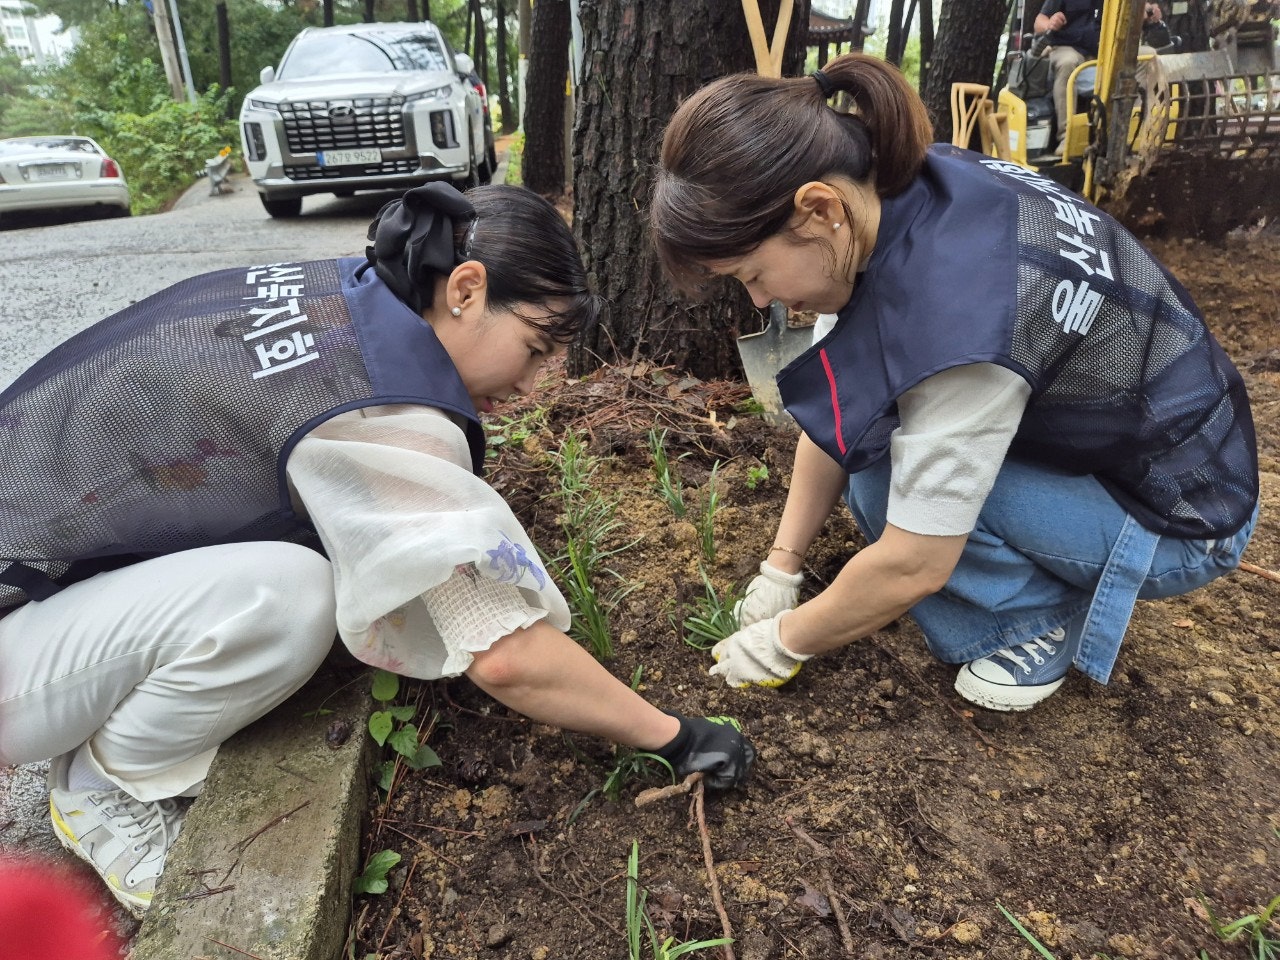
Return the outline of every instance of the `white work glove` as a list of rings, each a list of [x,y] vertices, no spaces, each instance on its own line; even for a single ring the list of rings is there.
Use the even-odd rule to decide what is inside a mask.
[[[779,633],[779,623],[788,610],[769,619],[760,621],[742,629],[716,644],[712,649],[712,656],[717,661],[708,673],[720,676],[731,686],[742,689],[749,686],[778,687],[792,679],[811,656],[792,652],[782,646]]]
[[[765,560],[761,562],[758,575],[750,582],[742,599],[735,604],[734,614],[741,628],[774,617],[780,613],[793,608],[798,604],[799,592],[803,579],[802,573],[788,574],[778,569]]]

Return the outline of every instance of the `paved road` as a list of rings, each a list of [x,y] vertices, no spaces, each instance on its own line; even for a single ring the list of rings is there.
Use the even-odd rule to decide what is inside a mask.
[[[126,219],[66,222],[67,217],[26,217],[6,222],[0,232],[0,244],[6,252],[0,259],[0,386],[5,386],[52,346],[107,315],[184,278],[223,267],[363,254],[368,224],[392,194],[364,194],[348,199],[308,197],[301,219],[271,221],[246,180],[233,178],[234,191],[211,197],[206,183],[198,183],[169,213]],[[0,768],[0,853],[50,859],[82,867],[59,847],[49,828],[44,777],[47,763]],[[117,921],[126,935],[132,933],[133,924],[118,910]]]
[[[253,187],[243,178],[232,178],[233,191],[212,197],[205,182],[197,183],[171,212],[146,217],[56,223],[55,218],[27,216],[0,230],[0,243],[6,250],[0,261],[0,386],[9,384],[29,364],[60,341],[97,320],[179,280],[223,267],[363,254],[366,227],[391,194],[363,194],[344,200],[325,195],[305,199],[302,217],[292,220],[271,220],[262,208]]]

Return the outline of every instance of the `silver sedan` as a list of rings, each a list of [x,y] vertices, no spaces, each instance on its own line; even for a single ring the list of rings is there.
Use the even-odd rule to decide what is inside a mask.
[[[129,216],[129,190],[120,166],[92,138],[77,136],[30,136],[0,140],[0,216],[11,212],[73,208],[94,208],[109,215]]]

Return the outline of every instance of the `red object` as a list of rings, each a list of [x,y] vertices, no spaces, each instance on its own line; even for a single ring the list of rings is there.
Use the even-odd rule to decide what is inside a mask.
[[[113,159],[109,158],[103,158],[101,165],[100,176],[103,178],[119,178],[121,175],[119,167]]]
[[[114,929],[111,913],[105,907],[102,892],[79,879],[46,863],[0,861],[0,960],[119,960],[120,943]]]

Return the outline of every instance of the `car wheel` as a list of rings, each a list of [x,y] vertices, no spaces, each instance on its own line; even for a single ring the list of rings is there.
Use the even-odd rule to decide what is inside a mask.
[[[284,219],[297,217],[301,214],[302,202],[302,197],[295,197],[272,199],[260,193],[260,199],[265,210],[271,217]]]
[[[481,185],[481,181],[479,171],[473,157],[470,163],[467,172],[464,177],[454,180],[453,184],[460,192],[465,192]]]
[[[477,176],[479,185],[487,185],[491,183],[493,178],[494,168],[486,161],[478,167]]]

